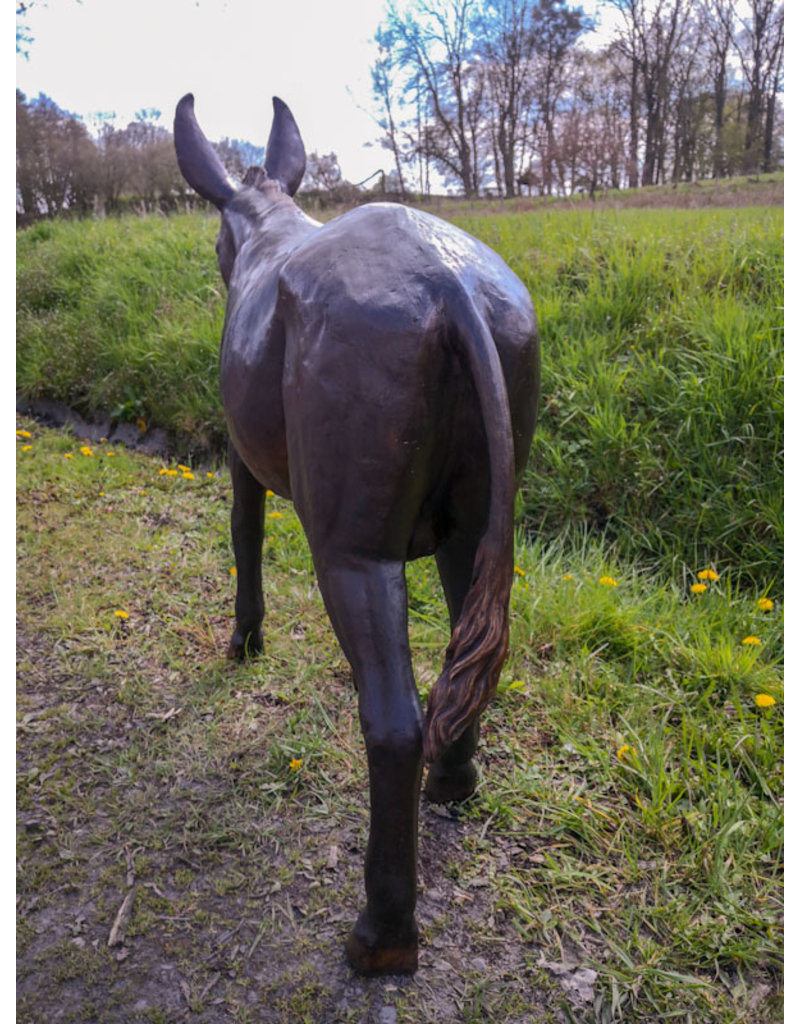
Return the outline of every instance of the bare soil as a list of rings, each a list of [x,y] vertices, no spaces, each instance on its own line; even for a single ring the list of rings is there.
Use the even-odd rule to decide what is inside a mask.
[[[366,820],[366,796],[355,792],[352,815],[331,817],[292,804],[276,819],[252,823],[265,837],[258,852],[236,848],[223,830],[225,804],[236,799],[235,779],[189,778],[159,785],[158,770],[171,720],[132,714],[115,700],[114,686],[101,679],[86,687],[84,672],[65,672],[64,652],[21,628],[18,638],[20,736],[19,747],[18,1020],[21,1024],[64,1021],[87,1022],[357,1021],[385,1024],[400,1020],[442,1022],[476,1020],[502,1006],[505,1021],[563,1020],[558,993],[539,989],[536,955],[492,902],[489,875],[475,874],[464,849],[484,841],[489,823],[460,816],[457,810],[422,802],[418,920],[424,933],[419,970],[414,978],[360,979],[344,960],[343,942],[360,900]],[[491,872],[535,855],[532,839],[499,840],[491,852]],[[153,763],[125,766],[126,752],[138,760],[150,751]],[[220,810],[218,848],[213,841],[215,807]],[[342,687],[342,680],[327,680],[323,685]],[[114,762],[115,772],[96,770]]]

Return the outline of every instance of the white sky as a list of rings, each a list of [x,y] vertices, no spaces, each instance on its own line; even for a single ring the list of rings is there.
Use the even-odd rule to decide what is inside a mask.
[[[212,142],[226,136],[265,145],[271,122],[271,96],[278,95],[292,108],[308,152],[337,153],[344,178],[357,183],[380,168],[392,170],[391,156],[376,143],[381,133],[372,118],[370,67],[377,53],[372,39],[384,13],[384,0],[281,0],[38,0],[20,20],[29,30],[28,58],[16,57],[16,84],[30,100],[42,91],[63,108],[91,122],[92,114],[113,112],[124,126],[142,107],[162,110],[163,122],[170,130],[176,102],[187,92],[195,93],[197,120]],[[584,1],[586,11],[597,5]]]
[[[63,108],[88,119],[96,112],[114,112],[124,125],[142,108],[158,108],[170,130],[176,102],[187,92],[194,92],[197,118],[207,136],[214,141],[226,136],[265,145],[271,124],[273,95],[278,95],[292,108],[308,152],[337,152],[344,177],[358,182],[387,161],[380,147],[364,148],[381,134],[365,109],[370,109],[370,66],[376,54],[372,39],[383,14],[383,0],[304,0],[296,3],[267,0],[81,0],[40,0],[21,20],[32,36],[27,59],[17,56],[17,86],[30,99],[44,92]]]

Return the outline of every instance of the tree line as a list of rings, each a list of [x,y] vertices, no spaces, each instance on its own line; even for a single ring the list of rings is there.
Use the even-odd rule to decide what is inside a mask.
[[[771,171],[782,162],[783,6],[774,0],[605,0],[619,17],[615,35],[604,47],[589,46],[594,26],[581,7],[558,0],[403,0],[388,0],[384,19],[376,32],[372,84],[382,145],[391,155],[392,171],[373,183],[374,194],[429,194],[441,178],[466,196],[530,194],[561,195]],[[179,173],[170,132],[158,123],[159,111],[142,109],[124,129],[101,117],[94,132],[44,94],[29,100],[17,89],[17,218],[22,225],[40,217],[73,214],[172,211],[201,203]],[[335,154],[310,154],[304,187],[317,200],[356,202],[367,196],[343,179]],[[215,146],[228,171],[239,178],[250,164],[262,164],[265,150],[246,141],[225,139]]]
[[[61,215],[117,215],[128,212],[172,212],[204,205],[204,201],[187,185],[178,168],[171,132],[158,123],[160,111],[143,108],[125,128],[116,127],[109,118],[101,118],[94,134],[81,119],[60,107],[44,93],[30,101],[17,89],[16,207],[18,224],[25,225],[36,219]],[[317,205],[357,203],[370,196],[344,179],[335,153],[321,154],[308,153],[303,189],[307,199]],[[248,166],[264,164],[265,149],[244,140],[224,138],[221,142],[212,144],[229,173],[241,181]],[[384,175],[376,171],[374,189],[385,195]]]
[[[178,168],[171,133],[158,123],[160,111],[144,109],[124,128],[116,127],[110,118],[102,118],[94,135],[81,119],[62,109],[44,93],[29,101],[18,89],[16,95],[17,222],[27,223],[35,219],[67,213],[75,214],[171,211],[196,205],[199,199],[186,184]],[[263,162],[264,150],[244,141],[224,139],[215,148],[229,171],[240,178],[249,164]]]
[[[390,0],[375,37],[377,56],[371,70],[384,148],[391,153],[398,192],[429,192],[432,171],[469,197],[484,193],[512,197],[525,189],[546,195],[624,188],[771,171],[782,161],[783,5],[768,0],[605,0],[618,16],[614,37],[602,47],[590,46],[594,25],[581,8],[559,0],[406,0]]]

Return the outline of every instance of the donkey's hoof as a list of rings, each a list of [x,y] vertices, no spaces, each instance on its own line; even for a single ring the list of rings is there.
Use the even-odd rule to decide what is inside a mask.
[[[393,937],[385,943],[369,941],[363,933],[362,923],[360,919],[347,938],[345,948],[347,957],[354,970],[363,975],[412,974],[418,969],[418,933],[415,925],[407,935]]]
[[[460,765],[446,768],[435,763],[429,768],[424,789],[426,797],[434,803],[444,803],[464,801],[473,795],[477,786],[478,776],[478,771],[473,761],[470,760]]]
[[[263,652],[263,638],[260,630],[256,630],[243,635],[237,628],[234,632],[229,643],[226,654],[227,658],[233,660],[244,660],[249,657],[255,656]]]

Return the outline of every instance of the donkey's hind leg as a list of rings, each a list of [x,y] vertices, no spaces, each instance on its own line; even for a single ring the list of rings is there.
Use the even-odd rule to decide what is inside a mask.
[[[263,645],[261,625],[264,615],[264,604],[262,584],[262,554],[264,531],[265,489],[252,475],[232,445],[229,443],[229,464],[233,487],[233,506],[231,518],[231,532],[237,572],[235,609],[236,626],[228,648],[228,658],[241,658],[261,652]]]
[[[477,785],[478,771],[473,759],[478,744],[480,727],[477,716],[452,745],[429,767],[424,790],[426,796],[434,802],[441,803],[467,800],[474,792]],[[435,556],[449,611],[451,633],[455,626],[471,583],[478,540],[454,536],[442,545]]]
[[[370,828],[364,875],[367,901],[347,941],[346,950],[352,966],[362,974],[412,973],[417,967],[418,932],[414,914],[417,892],[417,848],[418,808],[422,767],[422,716],[413,676],[407,629],[407,598],[403,563],[356,556],[340,559],[317,559],[319,582],[333,625],[354,673],[358,694],[360,720],[368,757],[370,800]]]

